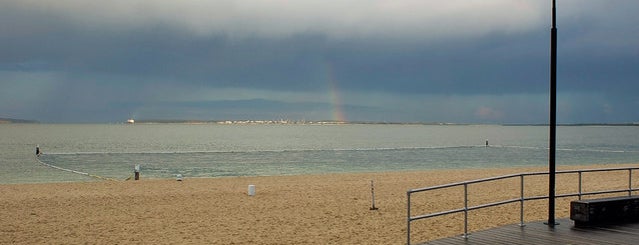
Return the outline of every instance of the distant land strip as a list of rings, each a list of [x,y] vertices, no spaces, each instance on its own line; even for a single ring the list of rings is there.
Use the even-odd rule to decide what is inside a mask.
[[[140,120],[135,120],[135,124],[160,124],[164,123],[171,124],[171,123],[178,124],[288,124],[292,125],[307,124],[331,125],[340,124],[367,124],[390,125],[438,125],[455,126],[484,125],[518,126],[548,126],[548,124],[524,124],[526,123],[518,124],[515,123],[511,124],[493,124],[471,123],[430,122],[395,122],[373,121],[346,121],[324,120],[312,120],[314,121],[306,120],[178,120],[147,120],[144,119]],[[630,122],[628,123],[561,123],[557,126],[639,126],[639,122]]]
[[[346,121],[324,120],[239,120],[188,120],[176,119],[172,120],[158,119],[143,119],[139,120],[135,120],[133,124],[227,124],[231,125],[240,124],[271,124],[294,125],[335,125],[358,124],[383,125],[430,125],[453,126],[486,125],[517,126],[548,126],[548,124],[544,124],[510,123],[506,124],[494,123],[461,123],[439,122],[396,122],[374,121]],[[624,122],[622,123],[559,123],[558,126],[639,126],[639,122]],[[7,118],[0,118],[0,124],[22,123],[25,124],[37,124],[41,123],[40,121],[23,119]],[[120,122],[124,123],[128,122]]]
[[[17,123],[39,123],[39,121],[33,120],[18,119],[6,118],[0,118],[0,124]]]
[[[458,123],[430,122],[396,122],[374,121],[347,121],[325,120],[183,120],[177,119],[173,120],[153,119],[140,119],[122,123],[137,124],[164,124],[162,123],[170,124],[287,124],[291,125],[310,124],[332,125],[347,124],[375,124],[404,125],[472,125],[474,124]]]
[[[559,123],[556,125],[561,126],[639,126],[639,122],[634,122],[630,123]],[[501,124],[504,126],[547,126],[550,124]]]

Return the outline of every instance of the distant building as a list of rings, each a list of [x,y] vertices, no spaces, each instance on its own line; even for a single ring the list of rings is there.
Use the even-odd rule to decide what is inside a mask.
[[[135,120],[131,118],[127,120],[127,123],[132,124],[136,123],[135,122]]]

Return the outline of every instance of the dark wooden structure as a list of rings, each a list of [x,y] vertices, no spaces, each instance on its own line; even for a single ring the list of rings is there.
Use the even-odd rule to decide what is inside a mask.
[[[572,201],[570,207],[570,218],[575,222],[575,226],[581,227],[590,226],[595,226],[603,224],[614,224],[632,222],[639,220],[639,196],[623,196],[621,197],[615,197]]]
[[[542,221],[527,223],[523,228],[516,224],[504,226],[482,231],[471,233],[467,239],[459,236],[441,239],[429,242],[423,244],[436,245],[488,244],[517,244],[526,245],[549,244],[618,244],[639,244],[639,223],[630,223],[602,225],[583,227],[575,227],[572,221],[568,219],[557,220],[559,224],[552,227],[549,226]]]

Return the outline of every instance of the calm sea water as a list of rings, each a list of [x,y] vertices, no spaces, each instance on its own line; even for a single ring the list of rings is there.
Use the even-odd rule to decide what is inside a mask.
[[[0,183],[58,182],[63,181],[92,181],[91,177],[57,170],[40,164],[35,156],[35,148],[38,144],[44,153],[39,159],[43,162],[60,167],[111,178],[124,179],[131,175],[136,164],[140,164],[142,178],[173,178],[177,173],[186,177],[202,177],[277,175],[289,175],[323,173],[426,170],[431,169],[488,168],[510,166],[547,166],[548,127],[539,126],[496,126],[490,125],[470,126],[402,125],[295,125],[138,124],[134,125],[114,124],[0,124]],[[603,163],[639,163],[639,127],[604,127],[566,126],[558,128],[557,165],[569,165]],[[491,147],[484,147],[487,139]]]

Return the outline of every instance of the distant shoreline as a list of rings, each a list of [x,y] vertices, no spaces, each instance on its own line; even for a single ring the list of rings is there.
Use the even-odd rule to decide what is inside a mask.
[[[136,120],[134,124],[221,124],[225,125],[266,124],[297,125],[423,125],[456,126],[488,125],[511,126],[549,126],[549,124],[531,124],[523,123],[519,124],[515,123],[509,124],[471,123],[432,122],[387,122],[365,121],[345,121],[323,120],[311,121],[273,120]],[[628,122],[626,123],[561,123],[557,126],[639,126],[639,122]]]
[[[350,121],[320,120],[230,120],[181,120],[145,119],[136,120],[132,123],[124,121],[120,122],[70,122],[54,123],[42,122],[35,120],[4,118],[0,118],[0,124],[115,124],[191,124],[207,124],[230,125],[422,125],[445,126],[472,126],[476,125],[515,126],[550,126],[546,123],[501,123],[463,123],[441,122],[406,122]],[[639,122],[625,122],[623,123],[559,123],[558,126],[639,126]]]
[[[29,124],[34,123],[40,123],[39,121],[33,120],[18,119],[6,118],[0,118],[0,124],[20,123],[25,123]]]

